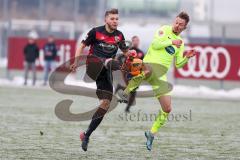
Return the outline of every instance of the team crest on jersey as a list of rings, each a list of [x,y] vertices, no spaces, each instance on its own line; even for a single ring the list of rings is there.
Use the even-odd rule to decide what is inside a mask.
[[[114,36],[115,42],[119,42],[120,40],[119,36],[115,36],[115,38]]]
[[[160,37],[163,36],[164,33],[161,29],[158,33]]]

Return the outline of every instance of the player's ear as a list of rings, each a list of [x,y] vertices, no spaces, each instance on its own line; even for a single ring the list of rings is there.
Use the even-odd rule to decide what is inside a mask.
[[[188,24],[185,20],[185,25],[184,30],[188,28]]]
[[[108,17],[109,19],[109,15],[106,15],[104,19],[104,20],[106,24]]]

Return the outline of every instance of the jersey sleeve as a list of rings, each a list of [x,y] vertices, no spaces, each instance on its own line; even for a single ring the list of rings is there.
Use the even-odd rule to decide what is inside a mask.
[[[154,38],[152,44],[153,49],[154,49],[158,50],[166,47],[172,45],[172,43],[171,39],[168,38],[167,31],[165,26],[162,27],[155,32]]]
[[[122,41],[125,41],[125,37],[124,37],[123,33],[121,33],[122,39]]]
[[[96,38],[95,37],[96,33],[95,28],[94,28],[90,30],[87,35],[85,39],[81,41],[83,42],[82,43],[86,45],[87,46],[88,46],[94,43]]]
[[[184,44],[182,44],[178,52],[176,53],[175,58],[175,64],[176,68],[181,68],[188,62],[188,58],[183,55],[184,51]]]

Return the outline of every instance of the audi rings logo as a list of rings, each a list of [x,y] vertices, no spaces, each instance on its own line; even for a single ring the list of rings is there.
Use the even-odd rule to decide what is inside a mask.
[[[190,59],[187,65],[188,65],[188,69],[182,69],[182,68],[178,70],[181,75],[185,77],[192,76],[198,78],[202,76],[206,78],[216,78],[221,79],[225,77],[228,73],[230,69],[231,65],[231,60],[229,52],[224,48],[223,47],[219,47],[215,48],[208,46],[207,47],[195,46],[194,49],[200,53],[198,59],[196,56]],[[220,55],[221,53],[224,57],[226,64],[223,70],[219,71],[220,65]],[[186,50],[188,50],[192,49],[191,47],[187,46],[186,45]],[[211,69],[207,70],[207,69],[209,65]],[[210,54],[210,58],[208,58],[208,54]],[[198,68],[199,68],[199,70],[195,70]],[[198,64],[197,62],[198,60]]]

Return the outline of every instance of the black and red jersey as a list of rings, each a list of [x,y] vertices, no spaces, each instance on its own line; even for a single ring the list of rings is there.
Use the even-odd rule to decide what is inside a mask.
[[[103,58],[110,58],[115,56],[117,52],[118,48],[122,49],[120,43],[124,43],[123,41],[125,40],[124,35],[118,30],[113,31],[115,32],[110,33],[106,31],[105,26],[101,26],[91,29],[88,33],[86,39],[82,41],[86,46],[90,46],[89,54],[95,55],[95,56]]]

